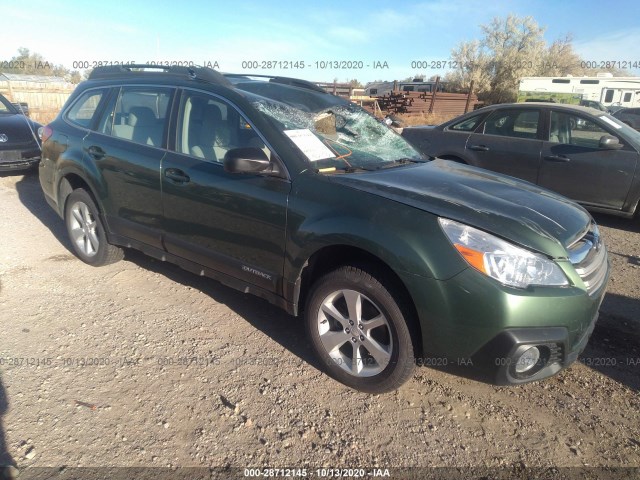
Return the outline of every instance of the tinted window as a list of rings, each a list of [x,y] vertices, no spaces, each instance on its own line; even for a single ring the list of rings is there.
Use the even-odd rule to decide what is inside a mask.
[[[227,151],[234,148],[247,147],[262,148],[269,157],[269,151],[262,140],[243,117],[231,106],[219,98],[196,92],[185,92],[182,97],[178,121],[178,136],[176,150],[180,153],[191,155],[209,161],[222,162]]]
[[[631,100],[632,94],[630,93],[626,93],[625,92],[623,101],[626,102],[632,101]]]
[[[485,120],[484,133],[487,134],[514,137],[532,139],[536,139],[540,113],[539,110],[534,110],[528,109],[526,110],[496,110]]]
[[[549,141],[556,143],[560,143],[592,148],[599,148],[600,138],[604,135],[609,135],[611,134],[586,117],[582,117],[577,115],[552,111],[551,116]]]
[[[612,102],[614,94],[614,90],[607,90],[606,92],[605,99],[604,101],[608,103],[608,102]]]
[[[66,116],[67,120],[77,125],[87,128],[89,128],[99,104],[105,94],[106,90],[102,89],[97,90],[90,90],[81,95],[69,110]]]
[[[143,144],[154,146],[163,146],[163,134],[172,93],[172,89],[157,87],[123,87],[111,103],[100,123],[99,131],[105,134]]]
[[[0,113],[15,113],[13,107],[9,101],[7,100],[0,93]]]
[[[481,113],[480,115],[476,115],[463,121],[457,123],[449,127],[450,130],[463,131],[471,131],[475,130],[481,119],[483,115]]]

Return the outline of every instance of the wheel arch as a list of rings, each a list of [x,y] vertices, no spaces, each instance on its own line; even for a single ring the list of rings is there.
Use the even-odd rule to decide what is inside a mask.
[[[379,281],[392,290],[392,296],[400,295],[396,302],[405,314],[408,327],[410,331],[414,347],[414,354],[419,357],[422,353],[422,334],[416,306],[407,287],[402,279],[390,265],[378,256],[362,248],[344,244],[335,244],[323,247],[313,253],[304,264],[298,278],[299,286],[297,296],[294,300],[299,307],[297,312],[304,313],[304,306],[312,286],[318,278],[342,266],[350,265],[362,268],[377,276]]]
[[[81,188],[85,190],[93,199],[101,214],[103,213],[101,204],[97,201],[97,197],[91,186],[82,176],[75,172],[71,171],[65,173],[62,175],[58,184],[57,202],[59,213],[63,218],[64,216],[65,204],[68,197],[74,190]]]

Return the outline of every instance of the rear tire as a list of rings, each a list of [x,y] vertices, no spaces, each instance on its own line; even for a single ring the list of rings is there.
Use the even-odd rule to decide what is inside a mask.
[[[70,240],[77,256],[86,263],[93,266],[101,266],[116,262],[122,259],[124,255],[122,249],[108,243],[103,225],[98,210],[92,197],[83,189],[75,189],[67,198],[65,206],[65,223]]]
[[[316,354],[320,359],[325,370],[331,377],[352,388],[369,393],[380,393],[396,390],[411,377],[415,366],[414,351],[406,314],[397,301],[403,296],[395,293],[394,287],[383,284],[382,275],[370,273],[366,267],[343,266],[317,280],[312,287],[306,303],[305,320],[308,334]]]

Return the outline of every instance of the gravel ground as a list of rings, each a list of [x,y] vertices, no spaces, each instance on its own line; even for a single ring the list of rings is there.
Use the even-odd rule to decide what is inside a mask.
[[[240,467],[353,468],[456,467],[467,473],[486,467],[515,474],[536,467],[640,467],[640,222],[597,215],[609,252],[614,271],[599,323],[580,361],[550,380],[518,387],[496,387],[444,371],[421,367],[401,390],[381,396],[354,392],[324,375],[311,355],[301,322],[263,301],[129,250],[123,262],[100,268],[89,267],[72,255],[62,222],[44,201],[36,174],[0,174],[0,452],[3,463],[17,465],[20,478],[43,467]],[[392,479],[403,475],[391,469]]]

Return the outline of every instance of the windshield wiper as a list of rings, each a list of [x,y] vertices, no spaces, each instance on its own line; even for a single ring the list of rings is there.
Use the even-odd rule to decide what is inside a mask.
[[[319,173],[353,173],[365,171],[372,171],[377,169],[375,168],[369,168],[358,166],[353,166],[349,166],[339,167],[334,167],[320,168],[315,170]]]
[[[421,158],[415,158],[405,157],[394,161],[394,162],[402,164],[411,163],[426,163],[428,160]]]
[[[374,168],[375,170],[392,168],[413,163],[426,163],[426,160],[411,158],[405,157],[407,158],[402,158],[389,162],[385,162],[384,164],[378,165]]]

